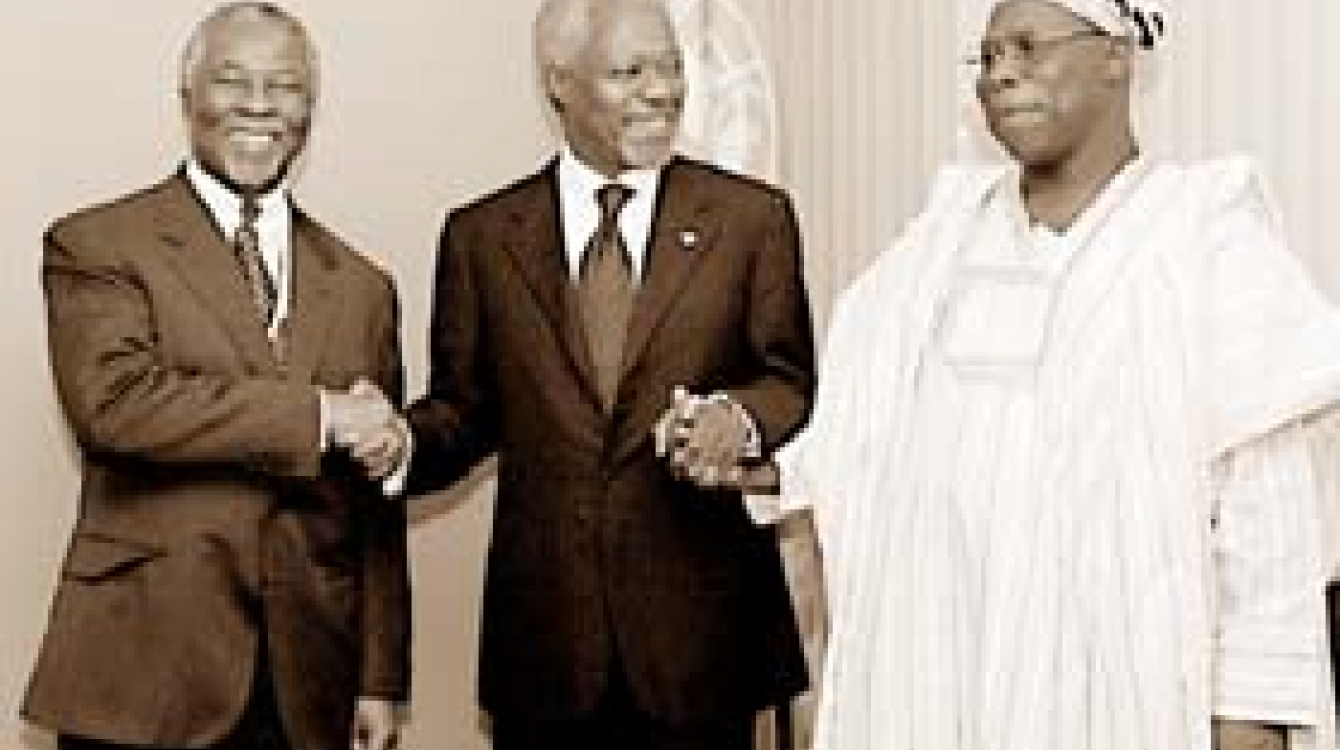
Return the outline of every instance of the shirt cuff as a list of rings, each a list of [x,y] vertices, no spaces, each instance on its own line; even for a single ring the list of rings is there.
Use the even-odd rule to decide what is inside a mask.
[[[324,455],[330,447],[329,428],[330,424],[328,398],[327,390],[324,388],[318,388],[319,416],[319,439],[318,450],[319,454]]]
[[[393,497],[403,493],[407,482],[413,451],[413,432],[405,418],[401,417],[396,419],[396,428],[401,434],[405,446],[399,462],[395,469],[382,480],[381,489],[384,496]]]
[[[760,527],[776,525],[786,518],[790,513],[784,505],[781,495],[775,494],[744,494],[743,499],[747,513],[754,525]]]

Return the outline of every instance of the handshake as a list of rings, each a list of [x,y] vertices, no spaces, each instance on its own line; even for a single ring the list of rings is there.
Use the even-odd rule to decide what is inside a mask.
[[[652,430],[657,455],[666,460],[673,474],[705,488],[730,489],[747,492],[766,493],[774,490],[778,481],[776,466],[762,460],[761,439],[752,419],[744,408],[725,394],[702,396],[692,394],[680,386],[673,390],[672,402]]]
[[[352,458],[360,464],[368,477],[375,480],[382,480],[392,476],[409,456],[411,435],[408,424],[380,388],[366,379],[360,379],[346,391],[326,390],[322,392],[327,447],[346,449]]]

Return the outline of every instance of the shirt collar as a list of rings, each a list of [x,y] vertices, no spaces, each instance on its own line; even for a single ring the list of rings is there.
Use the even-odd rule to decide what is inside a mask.
[[[624,171],[613,180],[600,173],[580,159],[566,143],[560,152],[558,166],[560,184],[574,195],[587,195],[593,200],[597,190],[613,181],[635,190],[632,200],[645,199],[655,196],[662,168],[657,167]]]
[[[578,272],[582,255],[599,222],[600,212],[596,197],[597,190],[613,181],[580,160],[569,146],[565,146],[559,154],[557,173],[564,246],[570,272],[575,277]],[[618,227],[631,261],[635,278],[641,278],[645,265],[663,167],[629,170],[619,175],[615,181],[635,191],[620,213]]]
[[[187,179],[205,204],[216,223],[226,235],[232,233],[241,222],[241,197],[201,165],[197,159],[190,159],[186,165],[185,172]],[[261,211],[259,220],[263,222],[270,217],[280,218],[288,212],[288,186],[282,182],[274,188],[258,197]]]

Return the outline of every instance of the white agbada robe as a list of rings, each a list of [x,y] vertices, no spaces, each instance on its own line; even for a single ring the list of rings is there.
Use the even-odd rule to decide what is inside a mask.
[[[952,168],[939,178],[927,211],[837,302],[824,357],[812,425],[780,454],[783,509],[813,506],[824,554],[833,630],[821,690],[815,750],[1209,750],[1211,714],[1317,727],[1298,746],[1334,747],[1323,590],[1329,564],[1307,449],[1308,417],[1340,397],[1340,317],[1320,299],[1283,245],[1258,181],[1243,160],[1188,166],[1132,164],[1118,176],[1065,234],[1029,226],[1012,168]]]

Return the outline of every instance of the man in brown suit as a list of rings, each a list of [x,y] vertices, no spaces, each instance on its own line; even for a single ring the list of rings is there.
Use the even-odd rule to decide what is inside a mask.
[[[681,51],[664,8],[654,0],[549,0],[535,25],[541,79],[562,123],[565,146],[542,171],[450,215],[441,239],[430,333],[430,392],[409,411],[415,437],[410,484],[417,491],[440,488],[490,453],[498,455],[498,491],[485,586],[480,665],[481,701],[491,716],[497,750],[746,750],[757,711],[786,701],[807,685],[802,653],[773,531],[752,525],[738,493],[707,490],[673,474],[654,449],[653,428],[671,408],[676,387],[706,398],[694,414],[702,425],[714,424],[720,443],[739,442],[765,457],[806,421],[814,384],[812,339],[795,218],[786,195],[774,188],[671,154],[685,95]]]
[[[399,446],[362,441],[394,422],[392,406],[402,388],[395,293],[388,277],[291,204],[283,179],[306,140],[315,90],[315,56],[298,20],[269,4],[245,2],[222,7],[201,23],[183,55],[182,95],[193,155],[179,173],[149,189],[57,221],[46,236],[43,270],[55,382],[82,459],[83,483],[77,520],[24,708],[27,719],[58,732],[61,750],[124,748],[225,748],[229,750],[384,750],[395,743],[397,702],[407,698],[409,616],[404,513],[367,474],[383,475]]]

